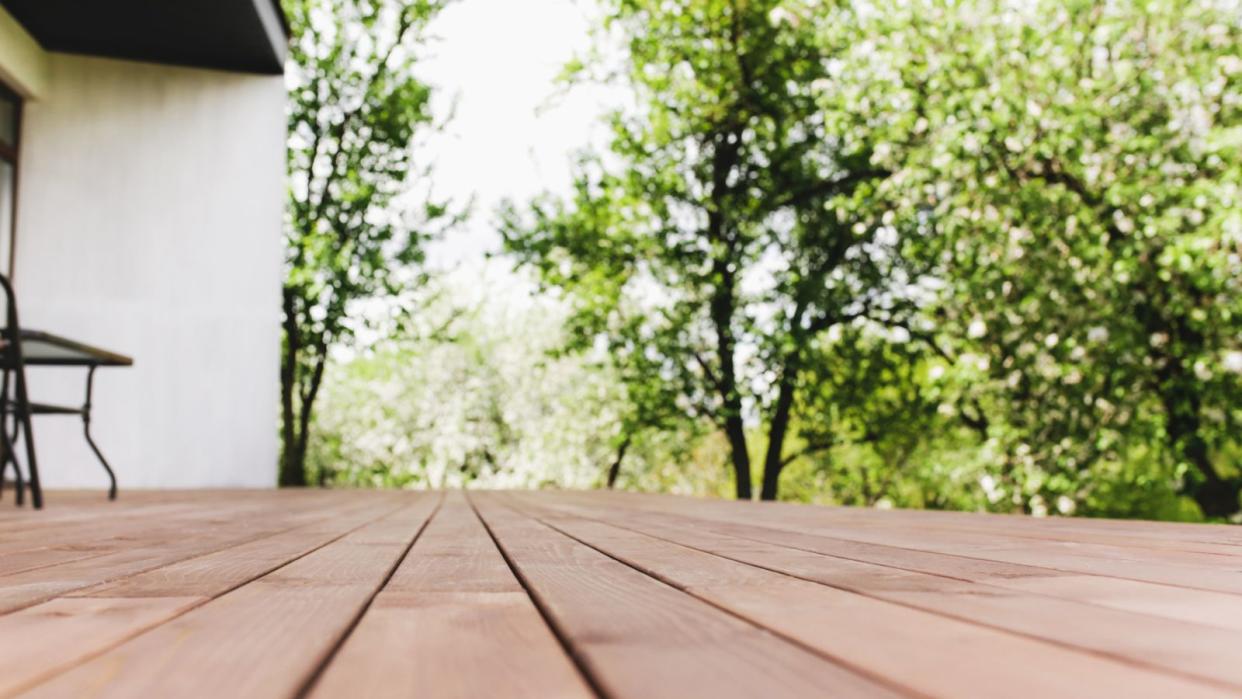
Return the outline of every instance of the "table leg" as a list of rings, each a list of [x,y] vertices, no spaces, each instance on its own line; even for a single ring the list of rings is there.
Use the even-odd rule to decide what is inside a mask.
[[[90,417],[92,404],[93,378],[96,367],[91,366],[88,371],[86,391],[86,399],[82,410],[82,414],[85,438],[110,478],[109,500],[115,500],[117,496],[117,485],[115,475],[109,464],[94,441],[90,432]]]

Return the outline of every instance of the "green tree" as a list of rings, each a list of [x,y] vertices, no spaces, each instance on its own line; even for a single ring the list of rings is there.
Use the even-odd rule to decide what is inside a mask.
[[[855,326],[832,338],[826,338],[813,366],[808,369],[816,390],[805,392],[802,398],[801,451],[795,451],[787,458],[791,463],[804,453],[813,456],[811,461],[834,472],[829,486],[838,501],[871,506],[886,498],[891,500],[916,467],[916,461],[953,425],[938,413],[938,400],[927,380],[928,368],[921,345],[902,335],[896,338]],[[927,498],[919,506],[939,505],[935,498]]]
[[[865,136],[836,132],[815,99],[818,83],[828,75],[813,25],[785,11],[789,4],[770,0],[608,1],[606,29],[625,36],[626,50],[619,80],[634,97],[635,107],[611,115],[612,138],[608,154],[582,158],[574,192],[567,200],[543,197],[526,214],[510,208],[502,225],[508,249],[552,287],[569,291],[575,305],[574,338],[579,348],[606,345],[626,380],[692,420],[710,421],[727,437],[737,498],[753,495],[749,424],[759,424],[765,444],[762,457],[762,498],[775,499],[800,392],[817,373],[808,372],[817,338],[831,328],[865,318],[887,322],[905,305],[899,290],[917,281],[907,248],[918,244],[919,226],[899,231],[882,212],[887,171],[872,164],[872,145]],[[635,414],[642,423],[652,413],[640,409]]]
[[[444,204],[412,192],[415,183],[426,181],[427,172],[415,169],[412,144],[417,135],[435,127],[429,105],[431,90],[412,75],[428,23],[445,4],[440,0],[285,0],[292,32],[289,61],[288,154],[289,191],[285,230],[286,279],[283,288],[283,341],[281,359],[282,452],[279,481],[284,485],[306,484],[305,460],[314,407],[332,347],[350,339],[362,323],[358,304],[379,297],[391,298],[419,283],[423,243],[455,220]]]
[[[846,46],[821,97],[830,112],[850,105],[868,121],[909,201],[925,202],[943,248],[943,290],[917,327],[952,367],[944,381],[959,380],[948,401],[963,419],[979,427],[1002,462],[1001,478],[1036,510],[1042,502],[1086,503],[1099,491],[1101,470],[1123,470],[1134,458],[1147,462],[1141,479],[1168,478],[1209,517],[1238,516],[1242,476],[1236,453],[1242,390],[1242,123],[1240,113],[1242,14],[1236,4],[1210,0],[1083,2],[878,3],[861,12],[842,11],[817,15],[826,46]]]

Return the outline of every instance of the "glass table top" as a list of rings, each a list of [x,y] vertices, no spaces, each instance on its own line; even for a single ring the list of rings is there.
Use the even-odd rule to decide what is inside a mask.
[[[31,366],[130,366],[134,363],[130,357],[41,331],[33,330],[21,330],[22,352],[25,364]]]

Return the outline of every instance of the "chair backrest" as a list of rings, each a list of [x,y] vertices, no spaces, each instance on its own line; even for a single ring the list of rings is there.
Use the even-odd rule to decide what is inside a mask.
[[[4,325],[0,332],[0,361],[6,369],[17,368],[22,365],[22,357],[20,335],[16,296],[12,283],[5,275],[0,274],[0,289],[3,293],[4,315]]]

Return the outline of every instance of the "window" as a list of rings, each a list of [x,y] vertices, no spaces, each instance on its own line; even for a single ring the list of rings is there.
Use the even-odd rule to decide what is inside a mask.
[[[20,97],[0,84],[0,272],[12,276],[15,229],[18,142],[22,103]]]

